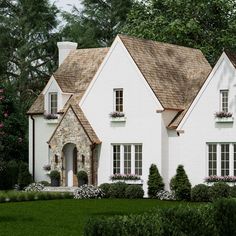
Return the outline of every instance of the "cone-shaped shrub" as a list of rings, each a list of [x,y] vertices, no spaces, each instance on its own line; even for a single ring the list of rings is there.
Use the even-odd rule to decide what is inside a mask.
[[[152,164],[149,170],[148,183],[148,195],[151,199],[152,198],[156,197],[158,191],[159,192],[160,190],[164,190],[164,185],[163,180],[160,174],[156,165],[154,164]]]
[[[190,200],[191,198],[191,184],[185,171],[183,165],[180,165],[177,167],[176,174],[171,180],[170,185],[171,190],[174,191],[176,199],[179,200]]]

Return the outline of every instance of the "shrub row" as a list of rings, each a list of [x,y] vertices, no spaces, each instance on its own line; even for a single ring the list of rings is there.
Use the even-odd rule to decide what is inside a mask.
[[[116,216],[109,218],[102,217],[89,219],[84,229],[84,236],[90,236],[95,235],[100,236],[104,235],[123,236],[129,236],[134,235],[139,236],[143,235],[148,236],[154,235],[159,236],[174,235],[178,236],[183,235],[200,236],[213,236],[236,235],[236,201],[232,199],[221,199],[212,204],[196,207],[191,207],[188,205],[169,208],[157,209],[157,210],[139,215]]]
[[[236,197],[236,186],[231,187],[227,184],[223,182],[218,182],[211,186],[209,186],[202,184],[197,185],[192,188],[191,193],[191,200],[193,201],[200,202],[204,202],[213,201],[220,198]]]
[[[28,166],[26,163],[22,162],[17,162],[14,160],[8,162],[1,160],[0,161],[0,188],[1,190],[12,189],[16,183],[22,190],[25,186],[26,186],[32,182],[32,177],[29,172],[28,170]]]
[[[14,191],[11,191],[7,192],[0,192],[0,201],[1,203],[6,202],[15,202],[26,201],[45,200],[64,199],[72,199],[73,197],[74,196],[70,193],[49,192],[22,192]]]
[[[102,189],[105,198],[128,198],[130,199],[143,198],[144,194],[144,193],[143,189],[141,185],[129,185],[123,182],[115,182],[117,183],[108,184],[110,183],[105,183],[100,185],[99,188]]]

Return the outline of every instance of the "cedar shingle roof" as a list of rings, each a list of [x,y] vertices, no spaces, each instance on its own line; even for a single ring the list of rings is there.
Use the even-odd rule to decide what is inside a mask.
[[[55,78],[62,91],[66,93],[71,93],[80,92],[81,95],[83,95],[95,74],[108,51],[110,48],[93,48],[91,49],[80,49],[72,51],[65,60],[60,66],[54,74],[54,78]],[[44,112],[44,104],[43,95],[39,95],[39,96],[33,104],[27,113],[28,114],[39,114]]]
[[[168,128],[176,128],[187,111],[211,70],[211,67],[200,50],[148,40],[140,39],[133,37],[122,35],[118,35],[122,41],[152,90],[162,105],[166,109],[173,109],[181,111],[170,124]],[[109,49],[107,48],[99,48],[97,49],[81,49],[72,51],[55,73],[54,76],[63,92],[75,93],[70,100],[62,110],[63,113],[76,97],[78,103],[86,90]],[[36,104],[43,110],[41,105],[34,103],[30,110],[37,111]]]
[[[42,93],[37,97],[37,98],[33,104],[28,111],[27,114],[43,114],[44,112],[44,97]]]
[[[191,48],[153,41],[122,35],[119,36],[135,62],[156,96],[159,100],[164,108],[173,109],[185,109],[192,101],[201,86],[204,82],[211,69],[211,67],[200,50]]]

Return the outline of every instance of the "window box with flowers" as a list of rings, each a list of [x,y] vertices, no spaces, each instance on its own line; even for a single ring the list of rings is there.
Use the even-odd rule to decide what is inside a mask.
[[[213,175],[205,178],[205,182],[208,184],[211,184],[219,182],[231,183],[231,184],[235,185],[236,181],[236,176],[219,176]]]
[[[44,118],[46,123],[51,124],[57,124],[58,122],[58,115],[56,114],[44,113]]]
[[[228,112],[220,111],[222,112],[216,112],[215,115],[215,119],[216,123],[232,123],[234,120],[233,116],[232,118],[232,113]]]
[[[143,184],[143,180],[140,177],[140,176],[132,174],[115,174],[111,176],[110,177],[111,181],[114,182],[124,182],[128,184]]]
[[[109,116],[110,116],[111,122],[125,122],[126,120],[125,114],[122,112],[118,112],[114,111],[116,112],[111,112]]]

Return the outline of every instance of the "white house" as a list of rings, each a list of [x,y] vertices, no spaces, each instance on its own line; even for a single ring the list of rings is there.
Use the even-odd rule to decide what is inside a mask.
[[[47,84],[28,112],[29,118],[29,156],[30,170],[36,181],[48,179],[43,167],[48,164],[61,172],[61,185],[66,186],[72,186],[77,184],[75,175],[79,169],[85,169],[88,173],[90,183],[97,185],[107,182],[111,182],[110,177],[114,174],[135,174],[140,176],[145,192],[147,188],[147,182],[150,165],[156,163],[167,187],[170,180],[175,173],[178,165],[183,164],[190,180],[193,185],[203,182],[205,177],[212,175],[236,175],[236,126],[233,119],[236,112],[236,54],[228,53],[223,53],[213,70],[200,50],[126,36],[118,35],[110,48],[82,49],[76,50],[76,44],[67,42],[59,43],[59,67]],[[222,111],[223,116],[232,114],[231,118],[216,118],[214,113]],[[117,118],[109,117],[112,112],[116,114],[125,114]]]

